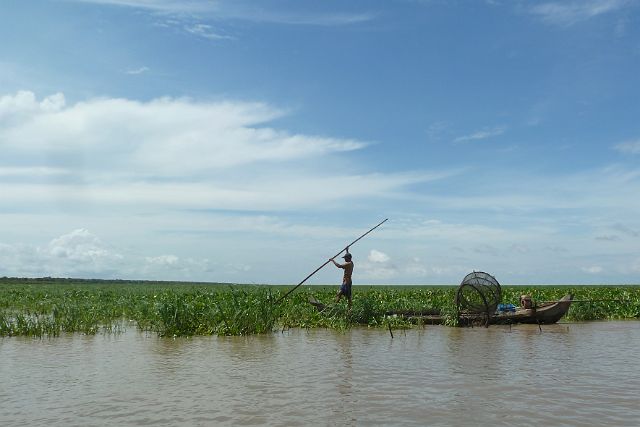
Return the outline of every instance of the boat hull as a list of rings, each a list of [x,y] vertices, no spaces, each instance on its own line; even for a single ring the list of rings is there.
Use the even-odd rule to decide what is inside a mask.
[[[490,318],[490,324],[513,324],[517,323],[532,324],[550,324],[557,323],[568,311],[571,305],[573,297],[570,293],[557,302],[545,304],[529,309],[518,309],[514,312],[509,312],[495,315]]]
[[[565,316],[569,309],[573,298],[572,294],[568,294],[556,302],[543,304],[529,309],[518,308],[515,312],[507,312],[493,315],[488,318],[486,314],[473,314],[469,313],[460,315],[458,324],[462,326],[484,325],[491,324],[497,325],[516,324],[550,324],[557,323],[561,318]],[[421,315],[416,313],[396,312],[388,312],[387,315],[393,315],[410,319],[423,324],[440,324],[444,323],[444,316],[436,314],[429,314]]]

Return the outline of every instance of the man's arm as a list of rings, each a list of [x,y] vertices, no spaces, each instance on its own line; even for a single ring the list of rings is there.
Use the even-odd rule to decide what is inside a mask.
[[[344,268],[344,265],[338,263],[333,259],[335,258],[330,258],[330,262],[331,260],[335,266],[339,268]]]

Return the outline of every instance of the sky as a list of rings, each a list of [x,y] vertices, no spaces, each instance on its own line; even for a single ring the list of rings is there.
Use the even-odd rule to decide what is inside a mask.
[[[294,285],[382,219],[390,220],[352,247],[355,284],[457,284],[471,271],[487,271],[504,284],[640,284],[640,0],[475,0],[344,0],[340,1],[282,0],[0,0],[0,276],[170,280]],[[309,283],[338,284],[341,271],[328,264]]]

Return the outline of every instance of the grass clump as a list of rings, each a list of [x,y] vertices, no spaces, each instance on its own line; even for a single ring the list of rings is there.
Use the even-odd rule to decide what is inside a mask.
[[[208,335],[245,335],[269,332],[273,330],[277,317],[276,307],[272,303],[273,297],[268,289],[250,290],[231,288],[225,292],[195,290],[194,292],[180,295],[167,289],[157,297],[152,311],[145,310],[145,316],[140,316],[142,328],[157,332],[161,336]]]

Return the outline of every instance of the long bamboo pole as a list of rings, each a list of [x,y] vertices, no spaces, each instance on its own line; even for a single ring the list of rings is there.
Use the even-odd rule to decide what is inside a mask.
[[[359,237],[351,243],[337,253],[335,256],[328,260],[315,270],[306,277],[299,283],[293,288],[275,302],[275,304],[278,304],[299,287],[311,277],[326,265],[334,258],[340,255],[344,251],[353,245],[388,220],[388,217]]]

